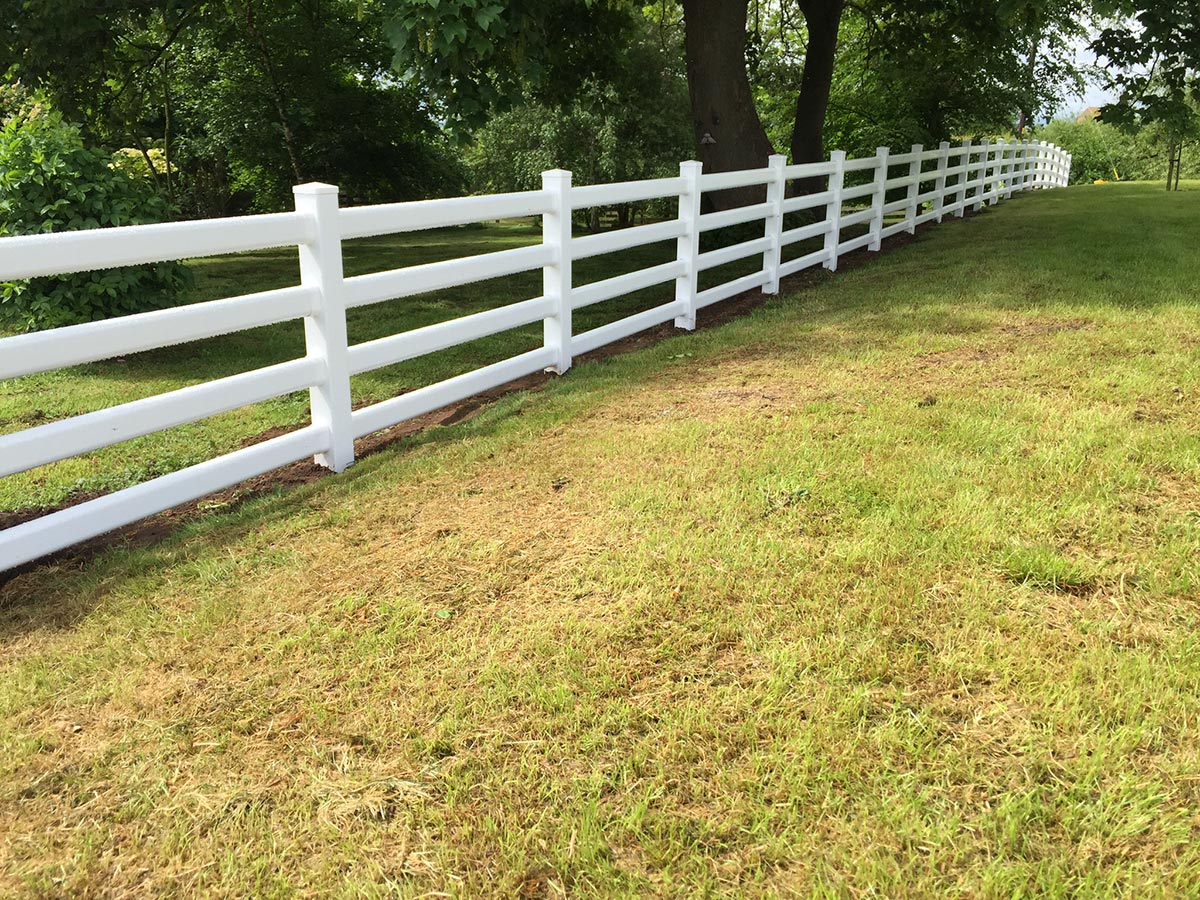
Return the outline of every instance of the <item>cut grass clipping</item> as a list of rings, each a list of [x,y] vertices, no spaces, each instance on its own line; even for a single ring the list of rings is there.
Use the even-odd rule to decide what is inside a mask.
[[[744,320],[578,368],[540,393],[508,396],[469,422],[416,435],[339,475],[201,517],[160,543],[32,569],[0,588],[0,891],[22,896],[467,897],[1200,897],[1200,325],[1194,265],[1200,222],[1195,190],[1166,195],[1155,185],[1107,185],[1028,195],[926,233],[913,245],[768,304]]]

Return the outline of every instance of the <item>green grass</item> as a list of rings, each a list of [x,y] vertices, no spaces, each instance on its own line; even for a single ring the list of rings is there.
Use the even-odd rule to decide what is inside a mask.
[[[470,422],[414,436],[338,475],[195,521],[161,543],[33,569],[0,590],[0,889],[27,896],[781,897],[785,896],[1200,897],[1200,320],[1194,262],[1200,231],[1196,194],[1128,183],[1026,195],[805,290],[784,295],[740,321],[576,369],[540,393],[507,397]]]

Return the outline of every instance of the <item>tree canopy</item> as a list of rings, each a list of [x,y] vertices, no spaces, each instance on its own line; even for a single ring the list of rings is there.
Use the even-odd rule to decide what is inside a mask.
[[[1162,137],[1168,159],[1167,188],[1177,187],[1181,169],[1183,143],[1200,141],[1200,0],[1178,0],[1146,2],[1135,3],[1120,2],[1116,5],[1114,17],[1099,34],[1092,45],[1098,56],[1107,62],[1109,82],[1120,91],[1119,99],[1102,110],[1102,119],[1132,133],[1147,129]]]
[[[0,0],[0,73],[75,124],[85,144],[114,155],[119,166],[147,177],[174,215],[209,215],[284,208],[297,181],[317,179],[338,183],[347,203],[394,200],[528,182],[534,160],[578,167],[590,177],[631,177],[672,167],[681,155],[698,156],[709,171],[759,166],[775,151],[802,162],[822,158],[833,145],[853,152],[966,137],[1023,133],[1048,119],[1084,82],[1075,51],[1098,26],[1094,46],[1124,93],[1103,119],[1133,129],[1155,123],[1184,141],[1192,133],[1200,0],[656,0],[147,0]]]
[[[787,151],[794,161],[816,160],[826,153],[825,130],[831,128],[842,146],[856,147],[874,139],[936,141],[958,134],[1018,129],[1054,108],[1083,78],[1074,61],[1073,44],[1083,36],[1096,5],[1086,0],[860,0],[673,0],[646,7],[614,0],[558,0],[540,4],[461,0],[432,4],[419,0],[386,0],[401,67],[410,79],[430,84],[451,117],[462,122],[510,107],[515,96],[553,103],[567,85],[608,78],[621,69],[618,48],[629,40],[638,14],[651,17],[663,33],[681,30],[695,148],[710,170],[758,166],[775,150]]]
[[[0,52],[7,54],[9,77],[39,91],[97,145],[138,150],[164,194],[188,213],[205,214],[275,208],[289,201],[291,184],[312,178],[337,182],[351,201],[400,199],[457,190],[462,177],[418,84],[402,83],[391,70],[393,55],[379,7],[364,0],[202,0],[113,0],[100,6],[87,0],[0,0],[0,13],[10,25],[0,32]],[[153,147],[163,151],[162,171],[150,161]]]

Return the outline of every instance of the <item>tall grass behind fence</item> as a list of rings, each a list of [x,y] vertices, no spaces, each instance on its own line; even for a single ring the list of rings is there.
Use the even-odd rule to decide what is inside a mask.
[[[817,264],[836,271],[839,257],[864,247],[875,251],[892,235],[1029,190],[1066,186],[1072,157],[1047,142],[966,143],[894,154],[884,146],[872,157],[851,159],[839,150],[826,162],[790,166],[777,155],[762,169],[706,174],[698,162],[683,162],[678,177],[575,187],[569,171],[547,171],[537,191],[339,209],[336,186],[297,185],[293,213],[0,238],[0,282],[286,246],[298,247],[300,283],[296,286],[0,339],[0,379],[9,379],[298,319],[304,322],[306,353],[300,358],[0,436],[0,478],[304,389],[310,394],[311,424],[278,437],[0,531],[0,572],[309,456],[338,473],[353,463],[357,439],[544,369],[564,374],[576,356],[671,320],[681,329],[694,329],[698,310],[749,290],[778,293],[780,279]],[[542,240],[531,246],[351,277],[343,276],[343,240],[527,216],[541,216]],[[349,344],[345,310],[537,269],[544,273],[540,297],[357,344]],[[351,405],[350,377],[540,321],[544,324],[542,347],[356,410]],[[676,219],[575,238],[570,225],[576,209],[677,197]],[[572,261],[669,240],[676,240],[675,260],[584,285],[574,284]],[[573,310],[674,281],[673,300],[579,334],[572,327]],[[705,192],[765,188],[765,201],[705,214],[701,200]],[[761,256],[759,270],[700,291],[699,273],[731,262]],[[701,253],[702,233],[761,222],[763,235]],[[826,189],[788,197],[787,186],[797,179]],[[785,250],[804,241],[817,246],[788,260]],[[814,221],[786,228],[801,212]]]

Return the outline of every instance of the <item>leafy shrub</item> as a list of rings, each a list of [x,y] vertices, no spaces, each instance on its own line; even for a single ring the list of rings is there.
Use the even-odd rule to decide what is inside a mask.
[[[532,101],[494,116],[476,135],[467,156],[476,189],[489,192],[541,189],[541,172],[558,167],[572,171],[574,184],[591,184],[677,175],[679,162],[690,157],[694,148],[686,85],[654,40],[646,38],[629,46],[616,84],[589,79],[576,86],[567,101],[555,104]],[[673,199],[648,210],[645,204],[623,204],[616,209],[619,225],[629,225],[637,212],[674,215]],[[594,207],[582,214],[587,227],[598,228],[600,209]]]
[[[147,182],[112,166],[109,156],[84,146],[79,129],[63,121],[57,113],[36,105],[10,116],[0,127],[0,236],[30,234],[157,222],[167,218],[168,207]],[[156,264],[0,283],[0,318],[27,330],[62,326],[167,306],[179,289],[190,283],[190,271],[177,262]]]
[[[1162,122],[1152,122],[1136,128],[1123,129],[1092,117],[1079,121],[1069,117],[1054,120],[1039,131],[1036,138],[1057,144],[1072,154],[1072,183],[1089,183],[1097,179],[1114,180],[1114,167],[1122,180],[1153,180],[1165,177],[1167,170],[1168,147],[1171,142],[1169,129]],[[1184,152],[1183,178],[1194,178],[1200,173],[1195,154]]]

